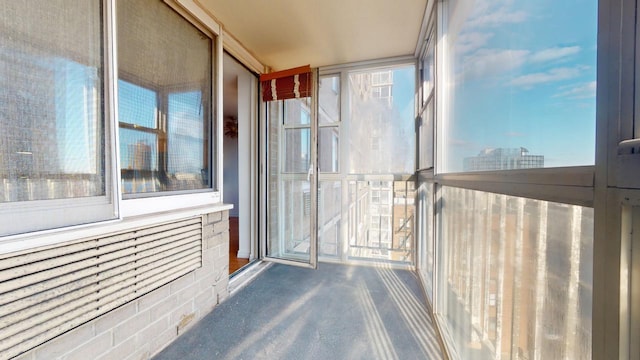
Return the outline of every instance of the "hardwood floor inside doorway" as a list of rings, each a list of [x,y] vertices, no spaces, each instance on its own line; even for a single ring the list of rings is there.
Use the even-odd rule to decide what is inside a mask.
[[[239,248],[239,226],[238,217],[229,217],[229,230],[230,234],[229,255],[229,274],[231,274],[249,263],[249,259],[239,258],[238,259],[237,255]]]

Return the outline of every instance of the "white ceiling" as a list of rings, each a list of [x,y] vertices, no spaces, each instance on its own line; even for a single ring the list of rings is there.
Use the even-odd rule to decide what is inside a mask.
[[[315,67],[365,60],[414,54],[427,1],[426,0],[201,0],[199,2],[210,11],[229,33],[233,34],[256,58],[275,71],[308,64]]]

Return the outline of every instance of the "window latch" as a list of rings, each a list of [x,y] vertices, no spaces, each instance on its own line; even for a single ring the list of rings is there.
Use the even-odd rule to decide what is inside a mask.
[[[640,153],[640,139],[629,139],[631,140],[627,140],[621,141],[618,145],[618,155],[631,155]]]

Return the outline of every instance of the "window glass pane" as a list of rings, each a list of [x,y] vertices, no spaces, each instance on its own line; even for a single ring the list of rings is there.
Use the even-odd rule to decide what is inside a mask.
[[[437,201],[440,205],[442,226],[439,233],[438,303],[460,358],[479,359],[512,358],[543,359],[591,359],[591,322],[593,267],[593,209],[583,207],[447,187],[442,187]]]
[[[318,150],[319,172],[327,172],[334,173],[339,171],[339,128],[335,125],[330,127],[322,127],[318,129]]]
[[[168,173],[181,182],[180,189],[194,189],[206,187],[209,178],[208,173],[209,169],[208,160],[208,143],[209,135],[208,121],[204,121],[204,113],[202,107],[202,91],[189,91],[187,92],[177,92],[169,94],[168,101],[167,131],[168,135]]]
[[[402,66],[381,69],[369,70],[365,72],[354,72],[349,74],[350,127],[349,142],[349,173],[412,173],[414,169],[414,156],[406,156],[414,153],[415,144],[414,135],[414,99],[415,75],[413,66]]]
[[[341,182],[337,181],[319,181],[318,202],[318,247],[320,256],[338,257],[340,249],[339,250],[342,223],[341,212],[342,198],[341,193],[342,191]]]
[[[310,118],[311,120],[310,110],[311,98],[307,97],[306,98],[290,99],[284,100],[285,113],[284,120],[283,119],[285,125],[310,125]]]
[[[285,145],[284,154],[285,158],[284,163],[284,172],[293,173],[307,173],[310,165],[310,129],[307,128],[303,129],[295,129],[285,130]]]
[[[272,249],[275,253],[279,253],[280,249],[273,249],[274,245],[277,248],[284,247],[280,245],[283,238],[283,230],[280,225],[283,220],[280,210],[281,206],[281,200],[286,196],[283,191],[283,186],[280,185],[281,177],[281,153],[279,149],[281,140],[281,130],[283,112],[282,101],[275,101],[264,104],[266,106],[267,136],[266,153],[267,151],[267,166],[268,184],[266,196],[269,198],[266,203],[267,223],[267,249]]]
[[[101,1],[72,0],[64,1],[57,0],[39,3],[36,7],[32,2],[14,1],[3,2],[0,31],[0,156],[0,202],[6,202],[74,198],[105,195],[105,142],[104,135]],[[61,17],[74,21],[60,21]]]
[[[422,84],[422,105],[426,104],[428,98],[431,94],[434,88],[435,68],[435,42],[432,37],[431,39],[429,39],[426,51],[421,60],[421,71],[420,75]]]
[[[322,125],[336,123],[340,121],[340,79],[338,75],[334,75],[330,76],[324,76],[320,77],[319,86],[319,124]]]
[[[283,180],[278,187],[279,197],[272,210],[269,214],[270,222],[282,225],[270,227],[270,232],[275,236],[270,236],[267,241],[267,256],[279,258],[283,257],[297,259],[303,261],[309,257],[310,245],[310,200],[309,183],[305,180]]]
[[[434,101],[430,101],[427,105],[421,116],[421,124],[419,130],[419,168],[424,169],[433,168],[434,146]]]
[[[365,261],[408,263],[413,262],[413,227],[401,224],[413,224],[414,200],[416,193],[412,183],[389,181],[397,174],[414,174],[415,143],[414,114],[415,67],[406,65],[373,67],[320,78],[319,105],[318,154],[320,191],[328,195],[328,187],[336,180],[335,173],[340,173],[344,186],[341,200],[343,233],[336,247],[340,259],[354,259]],[[320,237],[327,236],[327,241],[334,236],[334,217],[326,216],[318,221]],[[345,80],[341,87],[347,90],[344,98],[350,110],[345,117],[340,118],[340,80]],[[366,174],[366,181],[356,181],[359,177],[352,174]],[[323,195],[319,193],[319,211],[322,211]],[[334,248],[328,247],[326,251],[321,249],[321,254]],[[346,134],[349,138],[339,139]],[[347,147],[340,149],[340,143]]]
[[[211,153],[211,143],[212,39],[203,33],[162,2],[150,0],[136,0],[118,3],[119,114],[123,192],[129,194],[206,189],[212,188]]]
[[[158,165],[158,157],[157,146],[158,142],[156,133],[151,132],[147,132],[128,129],[121,129],[120,132],[121,139],[120,144],[121,160],[121,166],[123,170],[147,171],[152,171],[156,172],[159,170]]]
[[[415,210],[414,203],[416,192],[414,182],[394,181],[358,181],[350,183],[348,204],[349,212],[349,256],[356,259],[374,259],[404,262],[412,262],[413,227],[400,227],[399,223],[413,220]],[[389,205],[384,205],[380,203],[385,202]]]
[[[547,0],[527,0],[523,1],[445,1],[443,64],[447,64],[443,86],[446,98],[443,110],[443,162],[441,170],[446,172],[588,165],[594,164],[595,144],[595,119],[597,0],[572,0],[560,2]]]
[[[157,104],[157,98],[158,94],[154,91],[119,79],[118,83],[119,101],[118,106],[120,121],[121,122],[153,129],[158,127],[157,120],[158,111]]]
[[[416,218],[418,245],[419,250],[417,267],[421,274],[424,287],[429,300],[433,303],[433,290],[434,258],[435,254],[434,251],[433,206],[433,191],[434,187],[433,183],[426,182],[419,185],[418,192],[417,214]]]

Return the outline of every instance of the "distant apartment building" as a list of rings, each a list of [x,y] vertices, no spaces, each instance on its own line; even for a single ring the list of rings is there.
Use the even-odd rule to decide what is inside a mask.
[[[530,155],[528,150],[523,147],[519,148],[501,148],[493,149],[489,148],[481,151],[478,156],[465,158],[463,164],[463,171],[482,171],[499,170],[518,169],[539,168],[544,167],[544,155]]]
[[[407,160],[405,154],[414,152],[414,143],[406,138],[414,131],[413,124],[409,124],[402,121],[404,109],[394,105],[394,88],[400,85],[395,82],[402,80],[395,78],[394,71],[390,69],[382,69],[375,71],[354,73],[349,75],[350,101],[350,110],[348,145],[349,168],[347,170],[351,173],[368,174],[409,173],[414,165],[411,159]]]
[[[412,261],[412,256],[414,235],[412,223],[413,224],[415,209],[414,201],[416,194],[414,183],[410,181],[401,181],[379,180],[351,182],[349,193],[348,233],[349,243],[349,257],[363,259],[379,259],[394,261]]]

